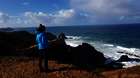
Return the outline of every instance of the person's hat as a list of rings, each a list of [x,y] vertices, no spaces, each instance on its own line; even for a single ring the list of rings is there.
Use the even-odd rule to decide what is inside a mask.
[[[41,32],[45,31],[45,26],[41,24],[40,24],[38,28],[37,27],[37,31]]]

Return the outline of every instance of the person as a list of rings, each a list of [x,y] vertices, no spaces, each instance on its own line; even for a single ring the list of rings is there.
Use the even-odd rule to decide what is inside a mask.
[[[41,72],[46,71],[48,71],[48,59],[47,55],[46,51],[47,53],[48,44],[48,40],[45,32],[46,30],[45,26],[43,25],[41,23],[37,29],[36,39],[38,51],[40,52],[38,52],[39,54],[39,67]],[[43,65],[43,59],[44,61],[44,67],[43,67],[42,63]],[[45,68],[45,69],[44,70],[44,68]]]

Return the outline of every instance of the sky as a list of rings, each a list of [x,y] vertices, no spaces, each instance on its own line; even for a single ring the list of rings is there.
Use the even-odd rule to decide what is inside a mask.
[[[0,0],[0,27],[30,27],[39,25],[40,23],[44,24],[48,26],[62,26],[81,25],[95,25],[114,24],[121,24],[136,23],[140,23],[140,4],[139,6],[140,0]]]

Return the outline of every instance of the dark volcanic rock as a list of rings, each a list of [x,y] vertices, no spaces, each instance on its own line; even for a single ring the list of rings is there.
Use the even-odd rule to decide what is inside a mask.
[[[49,32],[47,32],[47,36],[48,40],[53,40],[57,39],[57,36]]]
[[[95,49],[94,47],[87,43],[83,43],[83,44],[76,47],[74,47],[67,45],[64,38],[64,34],[62,34],[62,39],[61,37],[57,38],[57,36],[53,35],[54,34],[48,32],[47,34],[46,32],[49,42],[49,47],[46,52],[47,52],[47,56],[49,59],[58,60],[58,62],[69,63],[69,64],[73,64],[77,66],[86,67],[94,68],[95,67],[100,67],[104,66],[106,59],[103,54]],[[30,46],[35,44],[35,35],[24,31],[19,31],[17,32],[0,32],[0,52],[1,50],[0,55],[8,55],[28,56],[38,56],[36,48],[26,49],[26,48],[30,47]]]
[[[1,46],[0,50],[0,52],[1,50],[0,55],[16,55],[19,53],[15,51],[17,50],[16,49],[24,48],[29,47],[29,46],[34,44],[34,36],[33,35],[29,33],[24,31],[19,31],[21,32],[0,32],[0,48]]]
[[[14,55],[24,55],[22,56],[27,55],[32,55],[33,53],[34,51],[35,53],[35,49],[23,50],[21,49],[29,48],[30,46],[35,44],[35,34],[32,34],[28,32],[24,31],[17,31],[13,32],[0,32],[0,47],[1,47],[0,49],[1,53],[0,51],[0,56],[6,55],[5,56],[11,55],[9,56]],[[57,38],[56,36],[51,33],[47,32],[46,35],[47,33],[48,40],[53,40]]]
[[[117,60],[121,62],[124,61],[129,61],[130,59],[127,55],[123,55]]]
[[[65,41],[61,40],[56,40],[58,41],[53,42],[51,47],[50,48],[48,54],[49,52],[49,57],[52,59],[58,60],[62,62],[70,63],[81,66],[93,66],[91,67],[101,66],[103,65],[106,59],[102,53],[97,51],[95,48],[90,45],[86,43],[83,43],[83,44],[76,47],[72,47],[65,44]]]
[[[140,62],[140,59],[136,58],[131,58],[126,55],[122,55],[117,61],[119,62],[123,62],[132,61],[136,61]]]
[[[63,32],[62,32],[58,35],[58,39],[62,39],[63,40],[67,39],[67,38]]]
[[[72,59],[75,60],[76,63],[85,64],[95,66],[102,66],[104,63],[106,59],[103,54],[104,53],[99,52],[93,47],[87,43],[83,43],[83,44],[78,46],[78,47],[73,48],[72,52],[72,56],[76,58]]]
[[[7,28],[0,28],[0,31],[3,32],[13,32],[14,30],[14,29],[9,27]]]
[[[84,67],[88,68],[87,67],[91,69],[93,68],[100,67],[105,67],[113,69],[116,68],[114,69],[118,68],[122,68],[123,64],[119,63],[120,62],[112,61],[111,63],[105,64],[106,59],[107,60],[104,56],[103,53],[100,52],[95,49],[94,47],[87,43],[81,43],[83,44],[76,47],[74,47],[67,45],[66,45],[65,41],[62,39],[58,39],[55,41],[51,42],[51,45],[48,51],[48,55],[49,59],[58,60],[59,62],[73,64],[80,67]]]

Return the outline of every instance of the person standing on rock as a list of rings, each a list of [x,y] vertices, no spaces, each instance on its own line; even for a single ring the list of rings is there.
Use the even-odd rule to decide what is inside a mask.
[[[43,72],[43,71],[48,71],[48,57],[47,57],[46,51],[47,52],[47,48],[48,48],[48,40],[45,31],[46,31],[46,29],[44,25],[40,24],[39,27],[37,28],[36,41],[37,42],[37,47],[39,52],[38,53],[39,53],[39,67],[41,72]],[[43,60],[44,60],[44,68],[43,68],[43,65],[42,65],[43,64]],[[44,69],[45,68],[45,69]]]

